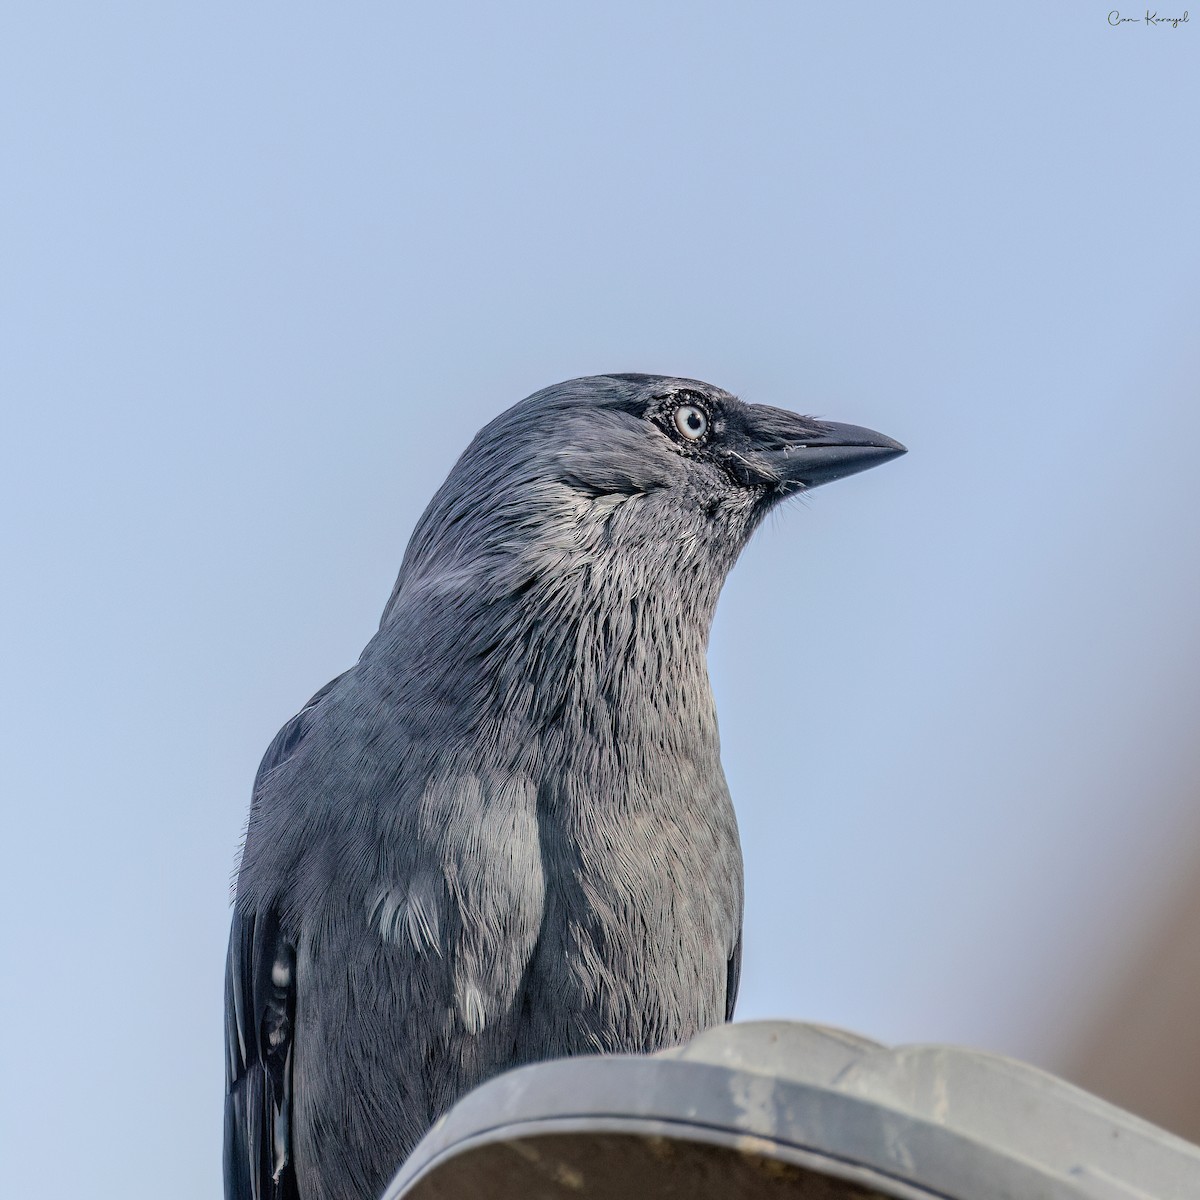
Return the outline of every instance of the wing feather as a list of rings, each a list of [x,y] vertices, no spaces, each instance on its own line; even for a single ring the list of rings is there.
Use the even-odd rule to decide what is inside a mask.
[[[224,1151],[225,1200],[297,1200],[290,1142],[292,1043],[295,1007],[295,951],[281,936],[277,914],[272,910],[245,912],[235,902],[227,959],[225,993],[226,1093]],[[290,758],[311,728],[318,705],[343,676],[339,676],[319,691],[276,735],[264,756],[256,776],[253,796],[256,800],[268,775]]]
[[[732,1021],[739,987],[742,955],[742,934],[739,929],[737,940],[727,965],[727,980],[725,1010],[725,1018],[727,1022]]]

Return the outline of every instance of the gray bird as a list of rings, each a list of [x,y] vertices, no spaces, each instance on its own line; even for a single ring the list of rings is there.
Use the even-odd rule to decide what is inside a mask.
[[[517,1064],[571,1054],[659,1051],[733,1015],[741,959],[742,867],[736,823],[722,768],[705,651],[721,584],[754,530],[779,499],[886,461],[905,449],[882,434],[751,404],[698,380],[621,374],[577,379],[538,392],[497,417],[476,436],[417,523],[379,629],[353,667],[320,690],[271,742],[256,778],[237,887],[227,965],[225,1187],[227,1200],[374,1200],[428,1126],[468,1089]]]

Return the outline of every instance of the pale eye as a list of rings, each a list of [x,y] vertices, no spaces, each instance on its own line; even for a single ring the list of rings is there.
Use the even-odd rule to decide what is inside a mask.
[[[676,407],[673,416],[674,424],[680,435],[689,440],[694,441],[698,440],[704,436],[708,429],[708,418],[704,410],[695,405],[685,404]]]

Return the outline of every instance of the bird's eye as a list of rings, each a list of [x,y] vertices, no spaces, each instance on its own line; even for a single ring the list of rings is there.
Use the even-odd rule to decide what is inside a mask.
[[[681,404],[674,409],[673,418],[675,427],[681,436],[690,441],[696,441],[702,438],[708,430],[708,416],[702,408],[691,404]]]

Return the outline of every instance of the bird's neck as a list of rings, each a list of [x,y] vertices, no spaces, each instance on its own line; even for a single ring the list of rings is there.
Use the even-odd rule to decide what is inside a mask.
[[[524,573],[505,563],[490,573],[445,574],[399,596],[392,617],[379,634],[381,663],[397,672],[396,689],[405,696],[406,719],[428,727],[431,736],[456,736],[465,744],[516,745],[515,753],[555,757],[584,748],[598,757],[635,758],[667,752],[717,756],[717,729],[706,661],[708,635],[720,585],[664,559],[632,572],[598,554],[562,570]]]
[[[585,732],[598,740],[626,744],[635,737],[675,740],[701,715],[711,722],[712,702],[705,659],[714,602],[663,573],[651,583],[593,571],[573,582],[557,605],[552,594],[531,608],[522,634],[514,639],[502,671],[501,693],[507,705],[520,697],[539,722],[548,725],[565,718],[587,720],[592,724]],[[577,588],[584,602],[572,602]]]

